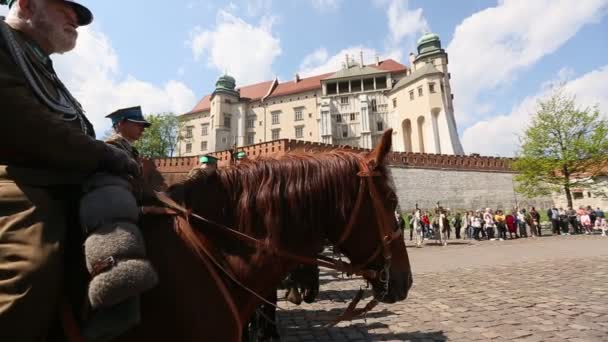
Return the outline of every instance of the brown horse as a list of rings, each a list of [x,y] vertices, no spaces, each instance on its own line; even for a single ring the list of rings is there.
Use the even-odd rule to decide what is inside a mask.
[[[394,234],[396,227],[393,215],[397,201],[384,160],[391,147],[391,130],[383,135],[376,149],[368,153],[358,154],[348,151],[334,151],[315,154],[293,153],[277,158],[261,158],[256,161],[248,161],[204,176],[187,180],[168,189],[171,196],[193,212],[207,219],[235,229],[263,241],[264,245],[253,245],[226,233],[226,229],[199,220],[157,216],[144,216],[142,221],[149,257],[159,274],[159,285],[142,296],[142,323],[119,340],[124,341],[240,341],[243,327],[261,301],[237,282],[267,298],[298,261],[284,256],[288,254],[301,256],[310,261],[327,239],[352,261],[351,272],[360,271],[372,285],[375,297],[382,302],[391,303],[405,299],[412,282],[409,262],[403,239]],[[225,275],[214,261],[236,276],[236,281]],[[211,251],[212,258],[201,252],[201,245]]]

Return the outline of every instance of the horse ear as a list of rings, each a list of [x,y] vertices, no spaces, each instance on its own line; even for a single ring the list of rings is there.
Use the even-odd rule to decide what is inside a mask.
[[[374,160],[376,165],[382,165],[387,155],[390,151],[392,147],[392,129],[387,129],[383,134],[378,144],[375,148],[371,153],[372,160]]]

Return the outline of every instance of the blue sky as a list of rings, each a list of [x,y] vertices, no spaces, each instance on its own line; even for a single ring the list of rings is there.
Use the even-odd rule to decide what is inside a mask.
[[[456,1],[426,0],[283,0],[186,1],[130,0],[117,3],[108,1],[83,1],[95,14],[95,24],[80,30],[79,45],[75,51],[55,58],[58,72],[85,107],[100,134],[110,126],[102,116],[118,107],[141,104],[146,112],[185,112],[192,108],[200,98],[211,91],[217,78],[225,71],[236,77],[237,84],[242,85],[275,78],[290,80],[296,72],[307,75],[334,70],[339,67],[345,53],[364,51],[366,61],[372,61],[377,53],[383,58],[391,57],[407,65],[408,53],[415,50],[415,42],[424,31],[438,33],[449,56],[458,128],[466,153],[476,152],[489,155],[514,155],[518,135],[523,131],[537,100],[545,95],[549,84],[561,82],[585,105],[599,104],[605,116],[608,111],[608,0],[482,0]]]

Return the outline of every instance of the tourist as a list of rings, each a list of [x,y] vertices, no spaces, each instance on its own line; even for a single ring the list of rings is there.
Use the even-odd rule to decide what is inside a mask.
[[[514,211],[505,216],[505,223],[506,223],[509,234],[510,239],[514,239],[513,235],[515,232],[515,238],[518,238],[517,233],[516,221],[517,222],[516,216],[517,217],[515,212]],[[519,210],[518,213],[519,215]]]
[[[530,215],[530,222],[532,223],[531,228],[534,234],[532,235],[542,236],[542,228],[540,222],[540,214],[536,211],[535,207],[531,207],[529,215]]]
[[[555,235],[561,235],[560,230],[559,212],[557,208],[555,207],[554,207],[547,210],[547,215],[552,225],[552,234]]]
[[[476,240],[481,240],[481,238],[485,237],[483,233],[482,224],[482,219],[480,214],[478,210],[476,214],[477,215],[472,215],[471,218],[471,225],[474,230],[473,237]],[[480,235],[482,235],[481,237],[480,239]]]
[[[506,239],[506,230],[505,217],[502,211],[503,210],[498,210],[494,216],[495,223],[498,233],[500,242]]]
[[[566,235],[571,235],[569,234],[568,223],[568,218],[565,210],[561,207],[560,207],[558,211],[561,230],[562,234],[568,236]]]
[[[579,234],[581,233],[578,222],[577,218],[577,214],[575,210],[571,207],[569,207],[566,211],[568,222],[572,227],[572,234]]]
[[[590,216],[588,211],[585,209],[581,207],[579,211],[580,215],[580,221],[581,225],[584,229],[586,235],[592,234],[592,225]]]
[[[495,240],[495,233],[494,228],[495,230],[494,218],[493,216],[490,208],[486,208],[484,215],[483,213],[484,228],[486,232],[487,239],[490,240]]]
[[[455,216],[453,219],[453,224],[455,231],[456,239],[461,239],[461,228],[463,227],[461,214],[458,211],[455,215]]]

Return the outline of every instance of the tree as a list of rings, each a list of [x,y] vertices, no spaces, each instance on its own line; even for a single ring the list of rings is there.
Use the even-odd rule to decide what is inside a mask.
[[[528,197],[546,195],[563,190],[567,199],[568,206],[572,207],[572,198],[571,191],[573,187],[590,188],[591,184],[583,179],[580,175],[595,176],[608,161],[608,121],[600,114],[598,106],[581,108],[576,104],[574,96],[565,93],[563,87],[555,88],[547,98],[539,101],[538,106],[538,112],[533,116],[531,124],[525,131],[517,158],[513,165],[514,170],[521,172],[515,178],[518,183],[516,190]]]
[[[151,126],[147,128],[142,136],[135,144],[135,146],[143,157],[153,158],[172,157],[176,149],[179,135],[180,124],[177,116],[171,113],[163,113],[157,114],[146,115],[146,120],[151,123]]]

